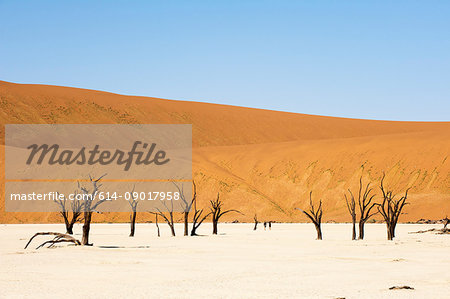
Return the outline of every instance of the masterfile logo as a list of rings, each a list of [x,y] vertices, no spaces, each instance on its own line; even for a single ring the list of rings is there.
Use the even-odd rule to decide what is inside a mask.
[[[156,143],[149,144],[141,141],[135,141],[130,151],[126,152],[118,149],[112,151],[108,150],[100,150],[100,145],[96,144],[92,150],[86,150],[86,147],[82,147],[79,151],[67,150],[60,151],[60,147],[57,143],[50,146],[46,144],[39,145],[34,143],[26,148],[30,150],[30,154],[26,162],[28,165],[32,164],[36,156],[36,163],[40,165],[45,161],[50,165],[70,165],[75,163],[78,165],[95,165],[93,164],[107,165],[116,162],[117,165],[124,165],[124,170],[128,171],[133,163],[138,165],[143,164],[148,165],[152,163],[156,165],[163,165],[171,161],[166,156],[165,150],[157,150],[155,155]],[[141,145],[143,150],[138,150]],[[144,157],[144,149],[146,152]]]

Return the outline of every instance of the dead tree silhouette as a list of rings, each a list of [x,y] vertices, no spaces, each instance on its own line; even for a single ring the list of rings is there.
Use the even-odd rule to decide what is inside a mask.
[[[170,201],[171,205],[170,207],[167,206],[166,201],[163,201],[163,204],[167,211],[163,212],[158,208],[157,209],[156,208],[157,212],[149,212],[152,214],[161,216],[166,222],[170,228],[172,236],[176,236],[175,232],[174,223],[173,201]],[[168,216],[165,215],[165,213],[168,213]],[[158,228],[158,234],[159,232],[159,226]]]
[[[88,199],[84,200],[83,208],[84,212],[83,214],[84,218],[83,231],[81,245],[93,245],[89,244],[89,240],[90,226],[92,218],[92,213],[95,212],[99,213],[96,209],[103,203],[109,200],[109,198],[98,200],[97,199],[98,192],[102,184],[99,184],[102,178],[106,176],[106,173],[95,180],[90,174],[89,179],[93,189],[90,190],[85,187],[81,186],[78,181],[78,187]]]
[[[223,202],[220,200],[220,196],[218,192],[217,199],[215,200],[210,200],[210,208],[212,216],[213,230],[213,234],[217,234],[218,232],[218,223],[220,218],[227,213],[234,212],[238,212],[236,213],[243,214],[239,211],[234,209],[226,210],[222,211]]]
[[[352,240],[356,240],[356,203],[353,194],[349,188],[348,191],[350,195],[350,200],[348,199],[346,194],[344,192],[344,197],[346,202],[347,208],[351,216],[352,220]]]
[[[193,191],[192,200],[190,201],[186,200],[185,196],[184,195],[183,185],[182,184],[181,189],[174,181],[173,183],[176,187],[177,188],[180,195],[180,199],[181,199],[184,205],[184,232],[184,236],[189,236],[188,229],[189,213],[192,207],[192,206],[196,199],[196,185],[194,181],[193,182]]]
[[[359,223],[359,235],[358,239],[364,239],[364,226],[367,221],[373,216],[379,212],[377,211],[371,213],[372,210],[377,204],[371,201],[374,199],[375,195],[370,193],[374,190],[370,187],[371,183],[369,182],[363,189],[362,175],[359,180],[359,187],[358,192],[357,203],[359,207],[360,216]],[[352,218],[352,240],[356,240],[356,201],[354,196],[350,189],[347,189],[350,195],[350,199],[344,194],[348,210]]]
[[[405,195],[399,199],[395,199],[395,196],[392,191],[385,190],[383,183],[385,178],[385,174],[383,172],[383,176],[380,183],[380,188],[382,192],[383,199],[382,203],[377,205],[378,210],[383,217],[386,223],[387,229],[387,239],[392,241],[395,236],[395,230],[399,217],[402,213],[404,206],[408,204],[406,201],[407,199],[409,188],[405,191]]]
[[[370,195],[373,190],[370,186],[371,185],[370,181],[365,188],[363,192],[362,189],[362,176],[360,179],[359,189],[358,202],[360,212],[359,229],[359,239],[362,240],[364,239],[364,232],[365,234],[364,227],[365,223],[373,216],[379,212],[377,210],[371,213],[372,209],[377,206],[378,203],[372,202],[376,194]]]
[[[60,213],[64,220],[66,231],[66,233],[72,235],[73,233],[73,228],[75,223],[79,220],[81,220],[80,218],[82,214],[83,205],[82,201],[75,199],[71,202],[71,210],[72,216],[69,220],[69,211],[66,206],[67,199],[62,199],[64,200],[55,200],[55,202],[59,205],[61,209]],[[75,197],[73,198],[77,198],[78,192],[79,191],[75,191],[74,193]]]
[[[130,205],[132,212],[131,210],[130,221],[130,237],[134,237],[135,233],[135,225],[137,213],[137,206],[139,202],[134,194],[135,186],[133,186],[133,188],[130,194],[131,197],[129,201],[128,201]]]
[[[160,237],[160,229],[158,223],[158,214],[155,213],[155,222],[157,229],[157,236]]]
[[[322,240],[321,222],[323,213],[322,206],[322,201],[320,198],[319,205],[316,209],[315,207],[312,200],[312,192],[311,190],[309,196],[310,200],[309,205],[309,211],[307,211],[297,208],[299,210],[303,212],[312,222],[315,226],[317,234],[317,240]]]
[[[254,226],[253,230],[257,230],[257,226],[259,222],[257,218],[257,214],[255,214],[254,217]]]
[[[199,210],[197,208],[197,198],[194,202],[194,210],[193,221],[192,225],[191,236],[197,236],[197,230],[203,222],[211,213],[212,212],[209,212],[205,214],[203,214],[204,210],[203,209]]]
[[[40,248],[48,244],[50,247],[57,243],[68,242],[72,243],[76,245],[90,245],[89,240],[90,226],[93,212],[98,212],[96,209],[103,203],[109,200],[109,198],[99,199],[97,198],[98,192],[101,186],[100,181],[107,174],[105,174],[96,179],[89,175],[89,180],[92,185],[92,189],[88,190],[87,188],[80,185],[80,182],[78,182],[78,189],[83,192],[83,202],[81,206],[80,213],[83,209],[83,217],[84,223],[82,229],[82,240],[81,242],[68,234],[64,234],[55,232],[39,232],[34,235],[29,241],[25,247],[26,248],[29,244],[36,236],[43,235],[53,235],[55,236],[53,240],[47,241],[40,245],[38,248]],[[63,212],[66,212],[66,209],[63,209]],[[79,206],[76,206],[76,210],[77,210]],[[65,204],[62,205],[65,207]],[[74,208],[75,206],[71,207]]]

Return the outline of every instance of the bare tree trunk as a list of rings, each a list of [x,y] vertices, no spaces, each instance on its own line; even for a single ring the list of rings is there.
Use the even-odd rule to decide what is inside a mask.
[[[320,223],[315,223],[314,222],[317,233],[317,240],[322,240],[322,233]]]
[[[157,229],[157,234],[159,238],[160,236],[160,231],[158,223],[158,214],[155,214],[155,221]]]
[[[353,219],[352,224],[352,240],[356,240],[357,235],[356,230],[356,219]]]
[[[173,223],[171,226],[170,224],[171,233],[174,238],[176,236],[175,231]]]
[[[90,200],[85,202],[82,206],[78,206],[77,210],[82,207],[84,210],[84,222],[82,230],[83,232],[82,241],[82,245],[93,245],[89,243],[89,236],[92,214],[94,211],[96,212],[97,207],[108,200],[108,197],[107,199],[94,202]],[[105,174],[96,179],[92,178],[89,174],[89,178],[92,185],[92,190],[90,191],[85,187],[80,186],[80,182],[78,184],[79,189],[85,194],[89,194],[94,200],[101,185],[102,184],[98,185],[99,181],[107,174]]]
[[[92,212],[88,211],[85,211],[84,214],[84,221],[83,230],[82,241],[82,245],[90,245],[89,242],[90,223],[91,223]]]
[[[135,186],[133,186],[133,188],[130,193],[131,195],[131,200],[128,202],[131,208],[130,223],[130,233],[129,237],[134,237],[135,233],[135,228],[136,228],[135,224],[137,215],[137,207],[139,202],[134,194],[135,194],[134,189],[135,191]]]
[[[135,231],[136,213],[137,215],[136,211],[133,211],[131,215],[130,216],[130,224],[131,228],[130,226],[131,231],[129,236],[132,237],[134,237]]]
[[[394,236],[393,237],[393,232],[392,225],[388,223],[386,223],[387,229],[387,239],[389,240],[393,240]]]
[[[176,187],[177,188],[179,193],[180,193],[180,198],[182,201],[184,205],[184,236],[189,236],[189,224],[188,226],[189,218],[189,213],[193,204],[195,204],[196,200],[196,185],[194,181],[193,182],[193,192],[192,199],[190,202],[186,199],[183,191],[183,187],[178,186],[178,184],[174,182],[173,183]]]
[[[396,224],[398,223],[393,223],[391,226],[391,234],[392,238],[395,238],[395,232]]]
[[[213,234],[217,235],[218,231],[218,222],[213,220]]]
[[[184,236],[188,236],[189,235],[188,230],[188,220],[189,212],[184,212]]]
[[[359,239],[362,240],[364,239],[364,225],[365,223],[361,221],[359,223]]]
[[[74,223],[69,223],[68,227],[66,224],[66,233],[72,235],[73,233],[73,229]]]
[[[175,236],[174,222],[173,217],[173,212],[171,212],[169,213],[170,217],[170,223],[169,225],[171,229],[172,236]]]
[[[356,240],[356,204],[354,196],[350,189],[348,189],[348,191],[350,195],[350,199],[348,199],[346,194],[344,194],[344,195],[349,213],[351,215],[352,221],[352,240]],[[360,197],[361,192],[360,190],[359,195]]]
[[[393,240],[392,231],[392,230],[389,224],[386,224],[387,228],[387,240]]]
[[[66,229],[66,233],[72,235],[73,233],[73,225],[72,223],[72,227],[68,219],[68,217],[63,215],[64,220]]]
[[[68,227],[67,228],[67,233],[72,235],[73,233],[73,229],[74,225],[78,220],[81,215],[81,212],[79,210],[77,211],[74,210],[72,214],[72,219],[71,219]],[[78,209],[81,209],[79,206]]]

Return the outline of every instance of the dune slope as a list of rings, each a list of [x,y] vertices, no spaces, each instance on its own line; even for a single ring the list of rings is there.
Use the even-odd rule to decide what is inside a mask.
[[[120,95],[105,92],[54,86],[17,84],[0,81],[0,115],[2,144],[4,139],[4,124],[13,123],[193,123],[193,174],[198,186],[199,204],[204,206],[220,192],[226,206],[240,209],[245,215],[229,214],[226,220],[250,221],[256,213],[261,220],[294,221],[306,221],[294,208],[305,208],[310,189],[315,199],[323,198],[325,209],[324,220],[344,221],[348,219],[343,194],[350,187],[355,193],[359,178],[362,174],[365,182],[373,181],[374,192],[380,194],[377,186],[383,170],[387,175],[387,185],[398,193],[411,186],[410,203],[402,221],[412,221],[422,218],[441,218],[450,213],[450,122],[397,122],[350,119],[308,115],[212,104]],[[58,215],[39,213],[4,213],[4,184],[1,185],[0,222],[58,222]],[[99,221],[127,221],[129,215],[111,213],[95,217]],[[1,178],[4,182],[4,157],[2,145]],[[141,215],[141,221],[151,220],[149,216]]]

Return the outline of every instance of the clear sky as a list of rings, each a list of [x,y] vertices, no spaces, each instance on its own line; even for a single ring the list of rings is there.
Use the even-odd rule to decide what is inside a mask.
[[[38,83],[79,87],[128,94],[219,103],[302,113],[359,118],[401,120],[450,120],[450,1],[158,1],[107,1],[94,3],[78,1],[0,1],[0,80],[22,83]]]

